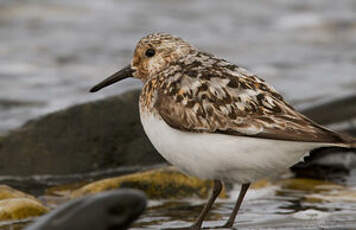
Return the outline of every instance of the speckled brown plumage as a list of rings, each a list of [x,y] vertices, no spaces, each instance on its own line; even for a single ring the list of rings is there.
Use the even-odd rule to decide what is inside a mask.
[[[214,180],[214,188],[208,202],[195,222],[192,226],[177,229],[200,230],[204,219],[222,188],[222,181],[229,181],[243,184],[235,206],[227,222],[218,228],[231,228],[250,183],[265,177],[281,173],[299,161],[314,148],[333,146],[356,147],[355,141],[350,137],[346,137],[322,127],[296,111],[285,101],[280,94],[260,78],[246,70],[229,62],[198,50],[183,40],[168,34],[156,33],[142,38],[137,45],[131,64],[125,67],[91,89],[94,92],[128,77],[135,77],[145,83],[140,96],[140,117],[144,130],[154,146],[165,159],[185,172],[198,177]]]
[[[171,39],[169,34],[162,41],[170,41],[162,49],[166,48],[170,43],[178,42],[181,47],[176,47],[186,53],[184,56],[175,55],[175,50],[169,52],[158,65],[157,70],[154,74],[143,73],[138,77],[144,80],[145,84],[140,99],[142,110],[152,111],[166,121],[171,127],[189,132],[198,132],[221,133],[231,135],[241,135],[284,140],[339,143],[345,142],[345,138],[320,126],[296,111],[287,103],[283,99],[281,95],[263,80],[245,69],[209,54],[200,51],[178,38]],[[145,46],[155,46],[154,41],[161,39],[159,33],[145,38],[138,45],[136,53]],[[142,68],[142,62],[137,70]]]

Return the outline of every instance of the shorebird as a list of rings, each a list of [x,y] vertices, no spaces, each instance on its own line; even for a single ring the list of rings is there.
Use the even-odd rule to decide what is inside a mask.
[[[185,173],[202,178],[214,180],[213,191],[207,203],[193,225],[182,229],[201,229],[203,221],[222,189],[222,181],[226,181],[243,184],[234,209],[225,225],[216,228],[231,228],[250,184],[256,180],[284,172],[315,148],[337,146],[348,148],[356,147],[355,139],[332,131],[319,125],[293,109],[278,92],[263,80],[245,69],[213,55],[201,51],[179,37],[164,33],[154,33],[144,37],[138,42],[130,64],[95,86],[89,92],[95,92],[118,81],[131,77],[140,79],[144,85],[139,98],[140,118],[146,134],[154,146],[163,157]]]

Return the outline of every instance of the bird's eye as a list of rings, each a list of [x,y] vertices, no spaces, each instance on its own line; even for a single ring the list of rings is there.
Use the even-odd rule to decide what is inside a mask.
[[[153,57],[155,54],[155,50],[153,49],[147,49],[145,53],[146,56],[149,57]]]

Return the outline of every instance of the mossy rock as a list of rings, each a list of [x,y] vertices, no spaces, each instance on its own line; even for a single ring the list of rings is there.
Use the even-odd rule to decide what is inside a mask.
[[[207,180],[201,180],[197,178],[188,176],[171,167],[167,167],[129,175],[106,179],[97,181],[87,185],[77,190],[73,191],[72,198],[74,198],[103,191],[119,188],[135,188],[144,191],[149,199],[178,199],[192,197],[207,198],[214,182]],[[220,197],[227,197],[226,193],[224,189]]]
[[[72,191],[76,190],[89,183],[87,182],[79,181],[68,184],[64,184],[58,185],[45,189],[44,194],[44,195],[49,196],[54,196],[58,197],[58,196],[62,197],[66,197],[70,196]]]
[[[26,198],[34,200],[36,200],[36,198],[31,195],[24,193],[18,190],[12,188],[6,185],[0,185],[0,200],[8,199],[13,198]]]
[[[252,189],[256,190],[261,189],[272,186],[272,182],[266,179],[263,179],[259,180],[251,184],[250,189]]]
[[[344,187],[335,183],[330,182],[326,181],[317,180],[305,178],[292,178],[288,179],[280,180],[279,184],[280,184],[282,188],[286,189],[299,190],[311,192],[322,191],[328,190],[343,189]]]
[[[32,199],[26,198],[11,198],[9,199],[1,200],[0,203],[0,221],[15,220],[25,219],[31,217],[41,216],[49,211],[46,207],[39,202]]]
[[[354,190],[347,189],[345,190],[331,191],[319,193],[320,194],[314,194],[306,195],[304,200],[307,202],[316,203],[335,202],[356,202],[356,191]]]

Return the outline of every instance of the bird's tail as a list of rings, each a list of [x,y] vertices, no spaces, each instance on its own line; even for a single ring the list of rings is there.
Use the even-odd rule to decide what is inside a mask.
[[[342,138],[343,142],[336,146],[339,146],[337,147],[349,148],[356,149],[356,139],[353,137],[346,135],[341,134],[340,137]]]
[[[356,150],[356,139],[353,137],[348,136],[348,140],[347,138],[345,142],[347,146],[345,147],[350,148],[355,148]]]

